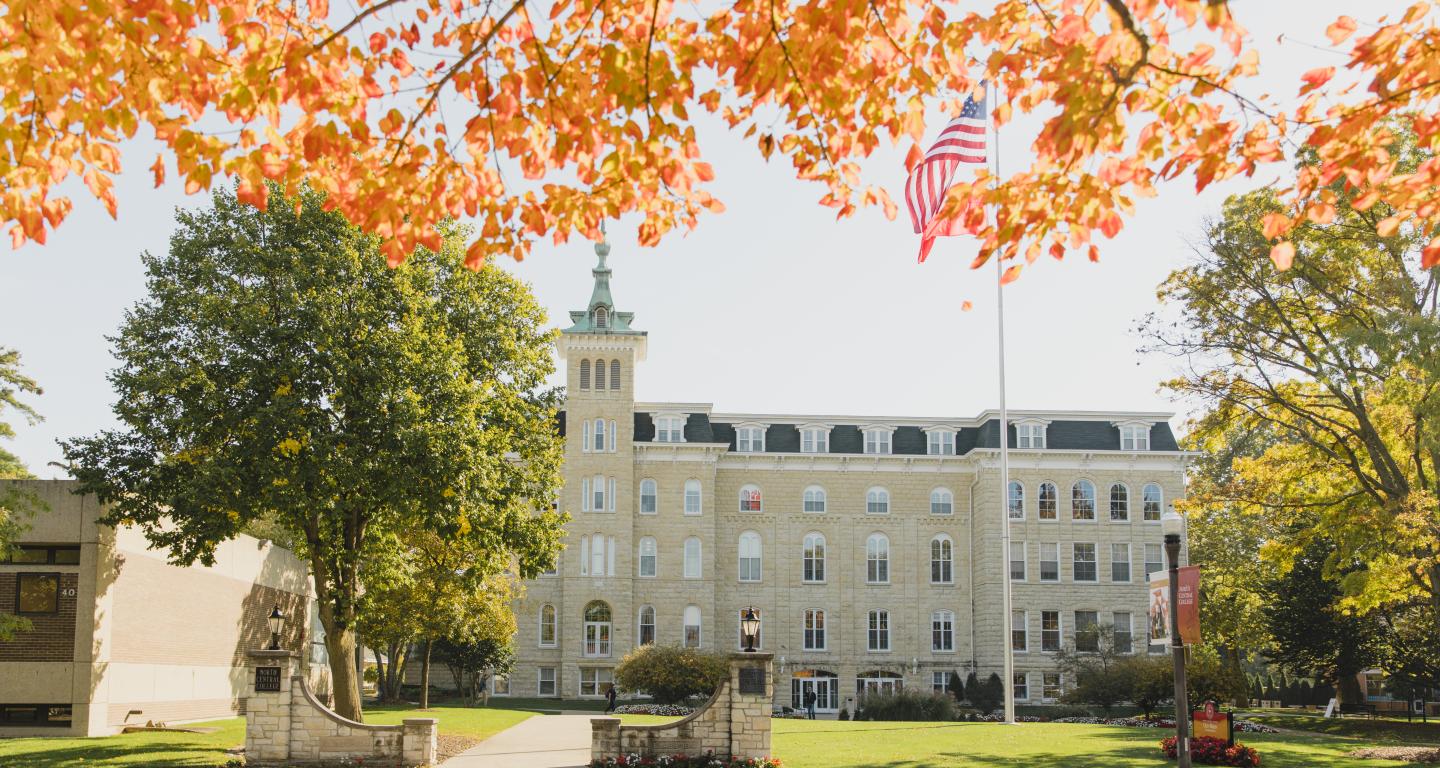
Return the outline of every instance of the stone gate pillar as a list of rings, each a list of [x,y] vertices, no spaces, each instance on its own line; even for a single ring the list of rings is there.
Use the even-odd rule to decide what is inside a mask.
[[[292,678],[299,661],[297,654],[284,650],[252,650],[247,652],[246,713],[245,753],[248,761],[284,761],[290,757],[290,748],[292,704],[291,692]]]
[[[729,692],[731,754],[736,757],[760,759],[770,756],[771,740],[771,719],[773,708],[773,653],[731,653]]]

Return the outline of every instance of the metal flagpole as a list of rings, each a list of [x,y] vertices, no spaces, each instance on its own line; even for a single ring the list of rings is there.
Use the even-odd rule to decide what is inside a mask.
[[[1008,415],[1006,403],[1003,283],[1001,261],[998,251],[993,255],[996,274],[999,409],[1000,475],[1001,557],[1002,609],[1001,636],[1003,644],[1003,665],[1004,723],[1015,724],[1014,682],[1012,633],[1011,623],[1013,619],[1011,585],[1009,569],[1011,532],[1009,510]],[[998,125],[994,131],[994,183],[998,185],[999,169],[999,146]],[[996,106],[987,97],[987,107],[992,111]],[[998,101],[998,86],[993,91]],[[998,209],[995,216],[998,224]]]

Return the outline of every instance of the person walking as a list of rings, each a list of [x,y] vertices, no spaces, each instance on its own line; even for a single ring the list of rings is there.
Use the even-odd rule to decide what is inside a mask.
[[[616,707],[616,702],[617,696],[616,689],[613,683],[608,686],[606,693],[607,707],[604,713],[608,714],[614,711]]]
[[[814,690],[811,690],[806,693],[804,701],[807,709],[809,720],[815,720],[817,696]]]

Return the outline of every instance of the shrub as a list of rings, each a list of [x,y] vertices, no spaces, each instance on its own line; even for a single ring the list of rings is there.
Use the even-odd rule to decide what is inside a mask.
[[[643,645],[626,654],[617,666],[614,675],[615,682],[622,690],[647,694],[660,704],[679,703],[692,696],[709,695],[728,677],[728,660],[724,654],[677,646]]]
[[[850,721],[850,716],[847,708],[842,707],[838,714],[837,719],[841,721]]]
[[[720,757],[711,752],[700,755],[691,755],[679,754],[644,757],[638,754],[620,755],[622,756],[595,759],[590,762],[590,768],[627,768],[633,766],[642,766],[658,768],[781,768],[781,762],[775,758]]]
[[[872,693],[864,696],[857,705],[856,719],[882,721],[950,721],[956,718],[956,709],[953,699],[948,694],[916,691],[907,689],[885,694]]]
[[[1228,747],[1225,740],[1208,737],[1191,738],[1191,758],[1194,763],[1242,768],[1257,768],[1261,762],[1257,751],[1238,742]],[[1177,757],[1176,738],[1172,736],[1162,740],[1161,747],[1166,756],[1173,759]]]
[[[973,683],[967,682],[965,689],[968,699],[974,707],[984,713],[988,713],[1000,707],[1003,703],[1004,691],[1004,686],[998,674],[993,673],[982,683],[977,681]]]

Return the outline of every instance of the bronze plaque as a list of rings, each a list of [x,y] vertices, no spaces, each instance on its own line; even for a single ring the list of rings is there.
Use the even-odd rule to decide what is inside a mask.
[[[255,692],[279,692],[281,689],[281,671],[280,667],[255,667]]]
[[[739,671],[739,690],[741,694],[754,694],[763,696],[766,692],[765,670],[761,667],[742,667]]]

